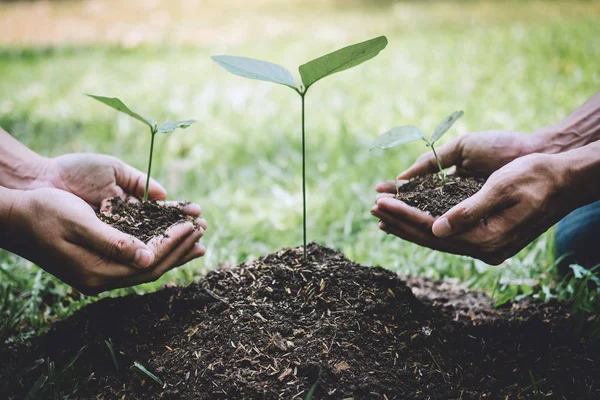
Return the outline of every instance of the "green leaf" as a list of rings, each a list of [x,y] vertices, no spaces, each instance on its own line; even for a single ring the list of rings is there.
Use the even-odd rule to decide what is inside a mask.
[[[147,369],[140,363],[136,360],[133,365],[130,367],[131,369],[136,368],[136,369],[152,379],[154,381],[162,387],[164,383],[161,379],[152,373]]]
[[[178,121],[173,121],[167,122],[158,127],[157,132],[162,133],[167,133],[171,132],[176,129],[180,128],[183,129],[187,128],[197,121],[192,119],[188,120]]]
[[[99,101],[108,106],[128,115],[149,126],[152,130],[156,130],[156,122],[152,119],[144,116],[132,110],[123,103],[120,99],[116,98],[112,98],[87,94],[86,95]]]
[[[251,58],[223,55],[211,57],[213,61],[231,73],[240,76],[247,78],[281,84],[297,90],[297,87],[293,77],[289,71],[283,67],[276,64]]]
[[[87,345],[83,345],[80,349],[62,368],[56,375],[56,379],[60,378],[63,374],[71,368],[72,368],[75,363],[80,357],[87,348]]]
[[[464,115],[464,111],[456,111],[450,115],[440,122],[436,128],[431,138],[431,143],[433,144],[443,136],[452,126],[456,121]]]
[[[410,125],[404,126],[395,127],[381,135],[374,141],[371,147],[371,150],[378,148],[385,150],[420,139],[424,139],[424,135],[420,129],[415,126]]]
[[[311,61],[299,67],[299,71],[306,91],[312,84],[325,77],[343,71],[358,65],[374,57],[387,46],[388,40],[384,35],[367,41],[346,47]]]

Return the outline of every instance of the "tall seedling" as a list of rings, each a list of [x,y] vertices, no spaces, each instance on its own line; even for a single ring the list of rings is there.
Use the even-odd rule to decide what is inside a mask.
[[[151,175],[152,160],[154,148],[154,141],[156,133],[169,133],[179,128],[185,129],[197,121],[192,119],[179,121],[170,121],[160,125],[152,119],[144,116],[132,110],[128,107],[118,98],[112,98],[87,94],[87,96],[97,100],[106,105],[132,117],[148,126],[150,130],[151,135],[150,152],[148,164],[147,175],[143,200],[148,201],[148,192]]]
[[[367,41],[346,47],[311,61],[299,67],[299,71],[302,81],[302,85],[297,86],[292,75],[287,69],[278,65],[268,62],[250,58],[224,55],[211,57],[215,62],[233,74],[252,79],[270,82],[286,86],[297,92],[301,98],[302,110],[302,182],[303,204],[303,241],[304,247],[303,260],[306,264],[307,258],[306,250],[307,240],[306,215],[306,161],[305,138],[305,99],[308,89],[319,80],[335,73],[343,71],[356,66],[374,57],[385,48],[388,42],[384,35]]]
[[[435,148],[436,143],[452,126],[456,121],[464,115],[464,111],[456,111],[447,117],[438,124],[429,140],[418,127],[410,125],[395,127],[379,136],[371,146],[371,150],[378,148],[385,150],[392,148],[417,140],[421,139],[426,142],[426,146],[431,148],[436,160],[443,185],[445,185],[446,180],[446,176]]]

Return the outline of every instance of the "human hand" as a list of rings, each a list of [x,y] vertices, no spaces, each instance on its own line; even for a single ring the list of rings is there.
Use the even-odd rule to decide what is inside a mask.
[[[103,200],[114,197],[120,197],[124,198],[131,197],[141,198],[144,196],[146,175],[138,170],[124,163],[116,157],[94,154],[75,153],[69,154],[46,160],[45,165],[40,174],[37,187],[50,187],[65,190],[83,199],[94,208],[98,208]],[[155,200],[164,200],[167,194],[166,190],[155,180],[150,179],[148,198]]]
[[[538,137],[510,131],[495,130],[491,131],[472,133],[461,136],[436,149],[443,169],[456,166],[456,173],[468,176],[487,177],[494,172],[515,159],[533,152],[537,146]],[[406,180],[425,174],[438,172],[439,170],[435,157],[431,151],[419,157],[411,167],[397,177],[401,180]]]
[[[441,217],[436,218],[393,198],[391,194],[383,193],[378,196],[376,204],[371,211],[373,215],[380,219],[379,228],[386,232],[426,247],[451,253],[465,255],[480,259],[490,264],[497,265],[515,254],[567,214],[573,208],[567,196],[564,161],[557,155],[532,154],[514,160],[492,174],[479,192],[455,206]]]
[[[85,201],[65,191],[54,189],[37,189],[29,191],[12,191],[18,194],[18,198],[13,200],[8,220],[5,224],[6,239],[3,247],[33,262],[85,294],[96,294],[103,291],[154,281],[171,269],[204,255],[206,249],[196,242],[203,236],[204,230],[189,222],[177,224],[168,229],[164,236],[155,237],[146,244],[101,222],[92,209]]]

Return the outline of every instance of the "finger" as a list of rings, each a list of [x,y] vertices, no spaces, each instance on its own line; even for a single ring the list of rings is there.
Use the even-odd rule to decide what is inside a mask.
[[[152,238],[148,243],[148,247],[154,252],[156,261],[155,261],[154,265],[158,265],[162,260],[177,248],[178,245],[196,230],[200,232],[201,237],[203,233],[203,228],[195,228],[193,224],[189,222],[179,223],[174,225],[167,230],[164,235],[162,235]]]
[[[119,161],[115,168],[116,183],[127,193],[141,198],[145,195],[146,174],[120,161]],[[158,182],[151,178],[149,183],[148,192],[148,199],[163,200],[166,198],[167,192]]]
[[[124,233],[106,224],[95,218],[83,222],[78,228],[79,231],[76,239],[77,243],[86,247],[90,248],[103,257],[120,263],[138,268],[146,268],[153,264],[155,260],[155,255],[151,248],[138,239],[130,235]]]
[[[415,177],[439,171],[439,168],[433,152],[427,152],[419,157],[415,163],[410,168],[403,172],[398,177],[398,179],[411,179]],[[460,138],[457,138],[442,146],[436,150],[442,168],[447,168],[454,165],[459,162],[461,153],[459,143]]]
[[[376,197],[376,203],[379,199],[384,198],[395,198],[395,195],[390,193],[378,193]]]
[[[179,209],[185,214],[194,217],[201,215],[201,208],[199,204],[189,202],[169,201],[159,201],[158,204],[163,205],[169,207],[174,207]]]
[[[176,247],[170,252],[157,264],[155,268],[144,273],[140,274],[124,279],[123,285],[131,286],[143,283],[154,281],[158,279],[166,272],[178,266],[178,261],[181,260],[195,248],[196,242],[200,239],[202,235],[200,231],[193,231],[193,232],[178,242]]]
[[[410,222],[410,223],[430,232],[433,224],[436,219],[429,214],[418,209],[410,206],[399,200],[387,197],[383,197],[377,200],[377,207],[383,211],[403,221]]]
[[[196,218],[194,222],[205,230],[207,229],[207,222],[202,218]]]
[[[392,222],[386,219],[382,219],[379,223],[379,229],[389,234],[396,236],[401,239],[409,241],[418,245],[434,249],[441,250],[439,245],[434,237],[425,233],[418,229],[416,229],[409,224],[396,221]]]
[[[174,267],[178,267],[184,265],[193,260],[201,257],[205,255],[206,251],[206,250],[205,246],[199,243],[195,243],[194,247],[185,255],[180,259]]]
[[[201,238],[204,233],[199,230],[195,230],[187,237],[170,253],[158,264],[153,274],[155,276],[161,276],[168,271],[178,266],[178,262],[191,252],[195,247],[197,243]]]
[[[408,180],[397,180],[395,181],[390,181],[382,182],[376,185],[376,191],[380,193],[393,193],[393,194],[397,193],[397,187],[399,187],[408,182]]]
[[[475,228],[483,218],[493,213],[511,205],[510,195],[500,188],[499,184],[490,183],[486,183],[481,190],[474,195],[455,206],[435,221],[432,227],[433,233],[439,237],[445,237],[460,234]]]

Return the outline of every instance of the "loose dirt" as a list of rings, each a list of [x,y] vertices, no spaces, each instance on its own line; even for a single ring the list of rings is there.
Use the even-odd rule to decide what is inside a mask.
[[[442,187],[442,178],[437,174],[432,174],[415,178],[399,187],[397,198],[411,206],[418,208],[423,211],[428,212],[433,216],[440,216],[464,200],[472,196],[479,191],[485,182],[485,179],[450,175],[446,175],[446,184]]]
[[[117,197],[109,200],[101,209],[97,214],[100,220],[123,232],[136,237],[146,243],[154,237],[164,235],[168,228],[179,222],[189,221],[194,222],[194,219],[184,214],[179,207],[162,205],[152,200],[144,202],[129,202]]]
[[[311,243],[308,264],[302,266],[302,248],[287,249],[235,268],[215,270],[187,288],[168,288],[153,294],[100,300],[54,326],[49,333],[22,346],[8,346],[1,351],[0,375],[11,378],[10,398],[22,398],[47,371],[47,360],[52,360],[59,371],[82,347],[87,346],[72,368],[51,386],[60,395],[69,395],[78,383],[77,393],[68,398],[123,399],[304,399],[314,386],[313,399],[439,399],[590,398],[600,398],[600,347],[583,336],[575,337],[573,319],[564,304],[523,302],[495,310],[485,294],[464,291],[450,284],[417,279],[406,282],[387,269],[360,266],[333,250]],[[164,383],[157,384],[148,375],[129,368],[136,360]],[[46,361],[30,371],[25,368],[38,358]],[[115,361],[105,341],[111,339]]]

